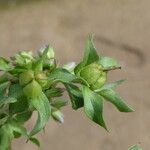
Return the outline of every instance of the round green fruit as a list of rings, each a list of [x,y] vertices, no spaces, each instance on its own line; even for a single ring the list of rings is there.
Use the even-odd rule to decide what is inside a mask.
[[[19,81],[20,85],[24,86],[25,85],[29,83],[30,81],[34,79],[34,72],[31,70],[27,70],[29,71],[24,72],[19,75]]]
[[[93,63],[89,65],[84,67],[80,72],[80,76],[85,80],[87,81],[91,88],[95,90],[96,89],[100,88],[101,87],[105,84],[107,77],[107,73],[103,71],[103,67],[101,65],[94,63]]]

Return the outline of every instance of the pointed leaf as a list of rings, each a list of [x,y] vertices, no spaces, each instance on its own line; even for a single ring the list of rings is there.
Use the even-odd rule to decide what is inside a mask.
[[[107,128],[103,118],[103,98],[101,96],[94,92],[89,89],[88,87],[84,86],[83,85],[83,89],[84,105],[84,109],[85,113],[87,116],[88,117],[96,123],[98,124],[107,130]]]
[[[131,147],[127,150],[142,150],[142,148],[141,148],[137,145],[135,145]]]
[[[29,140],[33,143],[39,147],[40,147],[40,143],[38,139],[34,137],[30,137],[30,139]]]
[[[52,106],[58,109],[60,109],[60,108],[65,106],[69,103],[67,102],[69,101],[60,99],[56,99],[52,101],[51,104]]]
[[[76,75],[79,71],[80,72],[81,69],[85,66],[95,62],[99,60],[99,57],[96,51],[96,47],[95,49],[93,42],[93,38],[92,35],[90,35],[86,44],[86,45],[83,61],[81,63],[76,66],[74,71]]]
[[[118,66],[118,62],[114,59],[109,57],[100,57],[98,63],[104,67],[105,68],[117,67]]]
[[[3,71],[8,71],[10,68],[8,61],[2,57],[0,57],[0,70]]]
[[[31,132],[30,135],[31,136],[35,135],[37,133],[42,130],[45,126],[50,116],[51,108],[49,102],[47,98],[44,94],[45,93],[41,94],[42,95],[38,97],[30,100],[30,102],[35,108],[38,112],[38,119],[35,126],[34,127]]]
[[[114,89],[125,81],[125,79],[121,79],[123,80],[119,80],[111,83],[106,84],[102,87],[99,89],[95,90],[95,92],[99,92],[106,89]]]
[[[84,106],[84,102],[82,93],[80,89],[76,86],[71,84],[65,84],[67,90],[70,98],[70,100],[71,98],[72,108],[76,110]]]
[[[50,78],[60,81],[64,83],[67,83],[72,82],[72,81],[77,79],[77,77],[76,76],[72,74],[68,71],[66,69],[60,68],[55,69],[53,72],[50,73],[49,78]]]
[[[7,88],[10,84],[10,82],[5,82],[1,84],[0,85],[0,97],[5,94]]]
[[[107,100],[116,106],[119,111],[124,112],[133,112],[134,111],[131,107],[127,105],[121,97],[111,89],[105,89],[106,90],[102,90],[100,93],[101,97],[102,96]]]

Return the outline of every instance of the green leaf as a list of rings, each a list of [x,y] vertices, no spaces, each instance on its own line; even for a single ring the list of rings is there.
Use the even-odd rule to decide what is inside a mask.
[[[55,69],[53,72],[50,73],[49,78],[50,78],[60,81],[64,83],[67,83],[72,82],[72,81],[77,79],[77,77],[76,76],[72,74],[68,71],[66,69],[60,68]]]
[[[74,70],[75,74],[79,74],[77,73],[80,72],[81,69],[85,66],[95,62],[99,60],[99,57],[96,51],[96,47],[95,49],[93,42],[93,38],[92,35],[89,35],[89,37],[87,41],[85,50],[84,57],[81,63],[80,63],[76,66]]]
[[[51,108],[48,100],[46,96],[42,91],[42,89],[40,85],[34,80],[23,89],[24,93],[28,99],[30,105],[34,107],[38,112],[38,118],[36,123],[30,134],[30,136],[32,136],[39,132],[40,131],[44,128],[50,116],[51,112]]]
[[[25,128],[21,126],[16,122],[15,121],[11,121],[7,123],[0,128],[0,150],[9,150],[11,143],[11,142],[13,139],[14,137],[15,139],[15,133],[18,133],[23,136],[27,137],[27,133]]]
[[[10,86],[9,93],[9,97],[13,97],[13,98],[17,99],[17,102],[13,103],[9,105],[9,110],[11,114],[13,114],[23,112],[27,110],[29,106],[28,103],[27,99],[24,94],[23,92],[23,88],[18,84],[14,84]]]
[[[13,134],[11,128],[10,129],[8,124],[6,124],[0,128],[0,150],[9,150],[11,142],[13,138]]]
[[[0,85],[0,97],[5,94],[6,90],[10,84],[10,82],[5,82],[1,84]]]
[[[9,117],[8,115],[4,114],[0,114],[0,126],[2,126],[5,122],[6,124],[6,122]]]
[[[114,89],[125,81],[125,79],[121,79],[123,80],[119,80],[111,83],[106,84],[102,87],[99,89],[95,90],[95,92],[99,92],[106,89]]]
[[[131,147],[127,150],[142,150],[142,148],[141,148],[137,145],[135,145]]]
[[[40,147],[40,143],[38,139],[34,137],[30,137],[30,139],[29,140],[33,143],[39,147]]]
[[[8,81],[8,78],[6,73],[5,73],[1,75],[0,78],[0,84],[1,84]]]
[[[88,87],[84,86],[83,85],[82,93],[83,91],[84,103],[84,109],[85,113],[89,119],[90,118],[93,121],[101,126],[107,130],[107,128],[103,118],[103,98],[101,96],[94,92],[89,89]]]
[[[27,138],[28,138],[28,135],[26,130],[22,125],[17,122],[13,120],[9,123],[9,125],[10,127],[13,133],[14,133],[14,132],[19,134]]]
[[[0,108],[2,105],[11,104],[9,103],[14,103],[18,100],[16,98],[10,97],[0,97]]]
[[[52,101],[51,100],[51,105],[56,108],[59,109],[62,107],[66,106],[68,103],[68,101],[66,100],[56,99]]]
[[[84,106],[84,102],[82,93],[80,89],[76,86],[71,84],[65,84],[65,86],[69,95],[70,99],[71,99],[72,107],[72,108],[76,110]]]
[[[50,46],[49,45],[45,47],[43,47],[45,48],[41,50],[42,52],[40,55],[39,59],[38,59],[34,65],[34,68],[33,69],[37,72],[43,71],[43,64],[46,59],[50,56],[52,55],[52,50]]]
[[[105,89],[104,91],[103,89],[100,93],[101,97],[102,96],[108,101],[115,105],[120,112],[133,112],[134,111],[131,107],[127,105],[121,97],[111,89]]]
[[[105,68],[118,67],[118,63],[115,59],[108,57],[100,57],[98,63],[104,67]]]
[[[43,92],[39,97],[34,98],[30,100],[30,104],[38,111],[38,119],[36,123],[36,124],[32,130],[30,134],[30,136],[32,136],[36,134],[44,128],[50,116],[51,110],[51,108],[49,102],[47,98],[44,94]]]
[[[45,93],[48,98],[50,99],[54,97],[59,97],[63,95],[64,89],[60,88],[53,88],[52,86],[52,88],[48,90],[47,89]]]
[[[21,113],[17,114],[16,113],[15,119],[16,119],[18,123],[22,124],[30,119],[32,115],[32,112],[28,111],[24,112]]]
[[[0,57],[0,70],[4,71],[8,71],[10,69],[9,62],[5,59],[2,57]]]

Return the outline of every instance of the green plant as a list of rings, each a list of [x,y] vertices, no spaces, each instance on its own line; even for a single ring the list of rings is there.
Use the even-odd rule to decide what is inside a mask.
[[[40,50],[40,52],[35,56],[30,52],[21,51],[12,57],[8,60],[0,56],[0,70],[3,72],[0,77],[0,150],[9,150],[11,146],[11,142],[14,138],[18,138],[23,135],[28,140],[26,141],[31,141],[37,145],[40,146],[39,142],[34,136],[39,132],[44,129],[46,122],[51,118],[61,123],[64,121],[62,112],[60,111],[62,107],[67,106],[67,101],[60,98],[63,94],[64,91],[67,91],[70,97],[72,108],[76,110],[83,107],[85,113],[87,117],[107,130],[108,129],[104,120],[103,115],[103,103],[105,100],[113,104],[119,111],[124,112],[131,112],[134,110],[127,105],[124,101],[114,90],[117,86],[121,84],[124,80],[120,80],[115,82],[110,83],[106,83],[107,79],[107,75],[110,70],[120,69],[120,67],[115,59],[98,55],[94,46],[92,36],[89,36],[88,40],[86,44],[85,52],[83,60],[77,65],[73,63],[65,65],[61,67],[57,65],[54,55],[53,48],[49,45]],[[32,115],[35,110],[38,114],[38,118],[36,123],[32,130],[33,131],[27,131],[24,125],[25,122],[29,120]],[[64,86],[62,89],[62,85]]]
[[[128,150],[143,150],[137,145],[133,145],[135,146],[130,147]]]

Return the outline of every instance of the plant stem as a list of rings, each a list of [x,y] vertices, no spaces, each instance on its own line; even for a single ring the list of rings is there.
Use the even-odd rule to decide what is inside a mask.
[[[116,67],[106,68],[103,69],[103,71],[109,71],[114,70],[121,69],[121,66]]]

